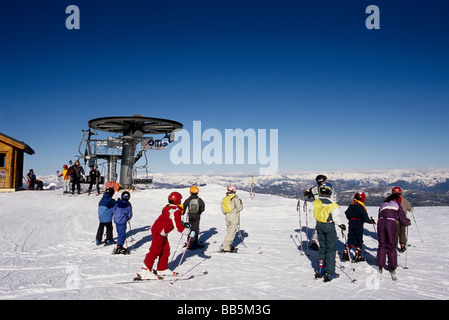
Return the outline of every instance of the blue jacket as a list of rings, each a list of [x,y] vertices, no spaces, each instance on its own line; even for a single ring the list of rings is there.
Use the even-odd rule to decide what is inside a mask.
[[[100,223],[104,223],[111,222],[112,220],[112,210],[115,204],[116,204],[116,200],[112,198],[111,194],[105,193],[104,193],[102,198],[99,203],[98,210],[98,214],[100,222]]]
[[[128,220],[132,219],[132,207],[130,202],[119,199],[113,209],[113,214],[114,222],[117,224],[126,224]]]

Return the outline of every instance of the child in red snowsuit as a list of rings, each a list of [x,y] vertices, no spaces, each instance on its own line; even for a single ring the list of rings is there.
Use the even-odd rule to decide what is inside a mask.
[[[168,198],[169,203],[163,208],[162,213],[156,220],[151,228],[152,238],[152,242],[149,251],[144,260],[144,266],[140,275],[141,279],[148,279],[157,278],[157,276],[168,275],[173,275],[172,271],[168,269],[168,260],[170,253],[170,246],[167,238],[169,233],[176,228],[178,232],[188,235],[190,232],[190,228],[182,223],[181,216],[183,209],[181,205],[182,195],[177,192],[172,192]],[[153,265],[156,258],[159,258],[157,269],[157,275],[152,272]]]

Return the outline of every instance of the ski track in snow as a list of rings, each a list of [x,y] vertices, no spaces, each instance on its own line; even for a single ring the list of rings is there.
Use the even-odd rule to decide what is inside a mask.
[[[301,212],[303,256],[299,249],[299,219],[295,200],[277,196],[257,194],[252,201],[244,190],[237,193],[243,201],[244,209],[241,214],[241,233],[248,248],[262,248],[262,254],[223,254],[216,253],[226,234],[225,220],[219,207],[226,188],[215,185],[208,185],[200,188],[200,196],[206,201],[206,211],[202,215],[200,239],[209,245],[205,251],[188,251],[178,270],[181,274],[198,274],[207,269],[208,275],[185,281],[179,281],[172,285],[168,281],[132,284],[115,284],[119,282],[131,280],[140,269],[151,242],[150,227],[161,211],[170,192],[176,190],[188,197],[188,189],[150,189],[132,193],[134,217],[131,221],[133,230],[128,230],[127,246],[133,245],[130,255],[111,256],[112,246],[95,246],[94,241],[98,225],[97,208],[100,197],[83,194],[73,197],[61,194],[61,190],[25,191],[0,195],[1,209],[0,239],[2,243],[0,251],[0,299],[183,299],[187,300],[222,299],[288,300],[293,299],[449,299],[449,276],[446,271],[449,266],[448,243],[444,238],[447,232],[449,207],[415,207],[415,215],[423,241],[422,243],[413,220],[409,230],[409,251],[398,256],[398,281],[392,281],[387,271],[379,279],[375,262],[377,246],[376,236],[372,225],[365,225],[365,246],[367,262],[353,264],[337,261],[336,268],[341,277],[328,283],[313,280],[317,252],[307,248],[307,220],[311,237],[315,222],[310,213]],[[181,236],[174,230],[169,236],[171,247],[171,258]],[[173,270],[179,263],[183,250],[180,245],[170,266]],[[377,217],[377,207],[368,207],[369,216]],[[341,252],[344,246],[340,232],[337,249]],[[245,249],[237,233],[234,244]],[[342,204],[342,215],[347,204]]]

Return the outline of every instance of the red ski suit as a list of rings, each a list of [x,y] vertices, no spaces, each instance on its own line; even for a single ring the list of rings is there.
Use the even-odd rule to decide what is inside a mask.
[[[157,269],[159,271],[168,269],[168,261],[170,253],[170,248],[167,236],[176,226],[177,232],[183,232],[185,228],[184,224],[182,223],[181,216],[183,210],[181,206],[171,204],[167,204],[163,209],[161,215],[156,220],[151,228],[152,238],[152,242],[149,251],[144,260],[145,265],[151,272],[155,259],[159,257]]]

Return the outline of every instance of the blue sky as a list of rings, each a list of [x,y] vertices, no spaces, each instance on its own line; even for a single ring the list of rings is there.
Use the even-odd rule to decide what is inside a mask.
[[[363,1],[242,0],[124,1],[19,1],[1,1],[0,8],[0,109],[0,132],[26,142],[37,152],[25,158],[25,170],[33,167],[37,174],[52,174],[77,155],[83,129],[87,129],[89,120],[100,117],[142,115],[179,121],[191,132],[194,120],[201,121],[203,130],[214,128],[224,133],[224,129],[279,129],[279,171],[307,170],[374,169],[448,167],[447,122],[449,118],[449,25],[447,21],[449,1]],[[257,172],[258,165],[173,165],[170,160],[169,150],[148,152],[152,172]],[[367,30],[365,8],[373,3],[380,8],[380,30]],[[65,25],[67,5],[77,5],[80,10],[80,30],[68,30]]]

